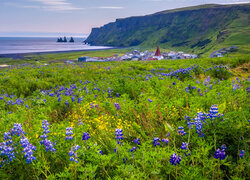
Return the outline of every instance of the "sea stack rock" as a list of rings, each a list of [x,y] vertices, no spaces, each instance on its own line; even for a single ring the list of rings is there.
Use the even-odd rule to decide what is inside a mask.
[[[74,42],[74,41],[73,37],[71,37],[69,42],[75,43]]]
[[[63,42],[67,42],[67,40],[65,36]]]

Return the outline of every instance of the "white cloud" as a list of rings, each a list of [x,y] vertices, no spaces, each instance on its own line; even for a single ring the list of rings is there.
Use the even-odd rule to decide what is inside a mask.
[[[121,7],[111,6],[100,6],[102,7],[98,7],[96,8],[103,9],[123,9],[125,7]]]
[[[39,3],[42,9],[50,11],[66,11],[81,10],[85,8],[75,7],[77,6],[75,6],[71,3],[66,0],[30,0],[28,1]]]

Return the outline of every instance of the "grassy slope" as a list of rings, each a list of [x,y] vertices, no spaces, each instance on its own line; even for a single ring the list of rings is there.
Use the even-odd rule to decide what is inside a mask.
[[[249,53],[249,47],[250,37],[246,35],[250,33],[248,11],[250,4],[244,5],[229,5],[225,6],[219,5],[214,5],[198,6],[166,11],[161,12],[147,16],[126,18],[124,19],[119,19],[114,23],[108,24],[98,29],[93,30],[87,41],[93,44],[100,45],[125,46],[133,46],[139,44],[140,47],[154,47],[159,44],[162,48],[186,51],[207,56],[215,50],[233,45],[239,46],[239,53]],[[210,43],[206,43],[206,41],[211,41]]]

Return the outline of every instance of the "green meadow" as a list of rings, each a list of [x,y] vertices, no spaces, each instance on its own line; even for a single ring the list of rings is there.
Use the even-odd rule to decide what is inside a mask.
[[[126,53],[129,49],[114,49],[109,50],[33,55],[28,55],[22,59],[0,59],[0,64],[11,64],[11,67],[0,69],[0,143],[0,179],[236,179],[249,179],[249,123],[250,117],[249,104],[250,81],[249,77],[250,55],[237,56],[237,52],[224,58],[207,58],[180,60],[108,62],[90,63],[76,63],[78,56],[102,57]],[[75,64],[65,64],[64,60],[73,60]]]

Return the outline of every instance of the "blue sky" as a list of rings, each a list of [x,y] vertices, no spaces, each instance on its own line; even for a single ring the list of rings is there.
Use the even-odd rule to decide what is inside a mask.
[[[55,36],[67,33],[77,36],[90,33],[92,27],[98,27],[110,22],[114,21],[118,18],[122,18],[132,16],[144,15],[153,13],[164,10],[182,7],[204,4],[215,3],[221,4],[250,2],[249,0],[0,0],[0,36]]]

